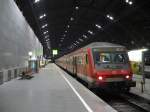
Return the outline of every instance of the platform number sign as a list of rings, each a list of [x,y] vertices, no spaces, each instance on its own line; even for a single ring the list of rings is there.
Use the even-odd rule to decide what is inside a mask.
[[[53,56],[56,55],[58,55],[58,50],[57,49],[53,49],[52,52]]]

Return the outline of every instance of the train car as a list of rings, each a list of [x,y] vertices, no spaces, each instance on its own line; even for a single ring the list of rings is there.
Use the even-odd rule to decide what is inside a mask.
[[[130,91],[130,87],[134,87],[136,84],[132,79],[132,72],[129,60],[127,53],[127,49],[123,46],[115,44],[103,42],[94,42],[76,51],[62,57],[56,60],[56,63],[68,71],[75,75],[75,77],[78,77],[87,82],[89,88],[97,87],[114,88],[114,87],[120,90]]]

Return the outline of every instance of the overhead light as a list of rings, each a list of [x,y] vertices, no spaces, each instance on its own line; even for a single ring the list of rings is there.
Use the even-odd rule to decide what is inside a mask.
[[[44,28],[48,26],[48,24],[46,24],[41,27]]]
[[[65,37],[67,35],[64,34],[63,36]]]
[[[77,6],[74,8],[77,10],[79,10],[79,7]]]
[[[67,33],[67,31],[64,32]]]
[[[70,28],[70,25],[67,25],[68,28]]]
[[[45,38],[48,38],[49,36],[50,35],[46,35]]]
[[[134,3],[131,1],[130,0],[129,5],[132,5]]]
[[[75,19],[72,17],[69,19],[72,21]]]
[[[39,19],[44,19],[42,18],[46,17],[46,14],[43,14],[39,16]]]
[[[83,35],[84,38],[89,38],[85,35]]]
[[[89,32],[92,36],[94,33],[90,30],[88,30],[88,34]]]
[[[83,39],[79,38],[80,41],[83,42]]]
[[[42,34],[47,34],[49,32],[47,31],[46,31]]]
[[[132,0],[125,0],[126,3],[130,5],[134,4],[133,3]]]
[[[100,26],[101,25],[96,24],[94,25],[99,29],[103,28]]]
[[[109,20],[114,20],[114,17],[108,14],[107,13],[107,18],[111,19]]]
[[[36,3],[40,2],[40,0],[35,0],[34,3]]]

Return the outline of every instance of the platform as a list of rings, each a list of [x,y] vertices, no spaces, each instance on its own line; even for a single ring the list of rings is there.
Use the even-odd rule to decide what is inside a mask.
[[[134,74],[133,76],[133,80],[137,81],[136,82],[136,87],[132,88],[131,87],[131,91],[132,93],[142,97],[146,99],[150,100],[150,79],[148,79],[146,78],[145,84],[143,88],[144,91],[142,93],[142,85],[141,87],[142,76]]]
[[[16,79],[6,83],[0,86],[0,112],[116,112],[116,110],[115,110],[95,95],[81,84],[66,73],[59,68],[54,64],[50,64],[45,68],[43,68],[37,75],[36,73],[34,78],[30,80],[20,80]]]

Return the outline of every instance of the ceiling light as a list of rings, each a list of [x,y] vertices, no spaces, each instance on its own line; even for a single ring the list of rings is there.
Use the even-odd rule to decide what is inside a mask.
[[[102,28],[100,25],[96,24],[95,25],[96,27],[100,29]]]
[[[34,3],[36,3],[40,2],[40,0],[35,0]]]
[[[67,33],[67,31],[64,32]]]
[[[74,8],[77,10],[79,10],[79,7],[77,6]]]
[[[128,1],[130,0],[125,0],[126,3],[130,2]]]
[[[74,18],[72,17],[69,19],[72,21],[74,21]]]
[[[42,34],[47,34],[49,32],[47,31],[46,31]]]
[[[67,25],[68,29],[70,26],[71,25]]]
[[[41,27],[44,28],[48,26],[48,24],[46,24]]]
[[[132,0],[126,0],[124,1],[130,5],[134,4],[133,3]]]
[[[46,17],[46,14],[41,14],[43,15],[39,16],[39,19],[44,19],[42,18]]]
[[[79,38],[80,41],[83,42],[83,39]]]
[[[114,17],[108,14],[107,13],[107,18],[111,19],[109,20],[114,20]]]
[[[92,31],[88,30],[88,34],[89,32],[92,36],[94,33]]]
[[[130,0],[129,5],[132,5],[134,3],[131,1]]]
[[[49,36],[50,35],[46,35],[45,38],[48,38]]]
[[[83,35],[84,38],[89,38],[85,35]]]

